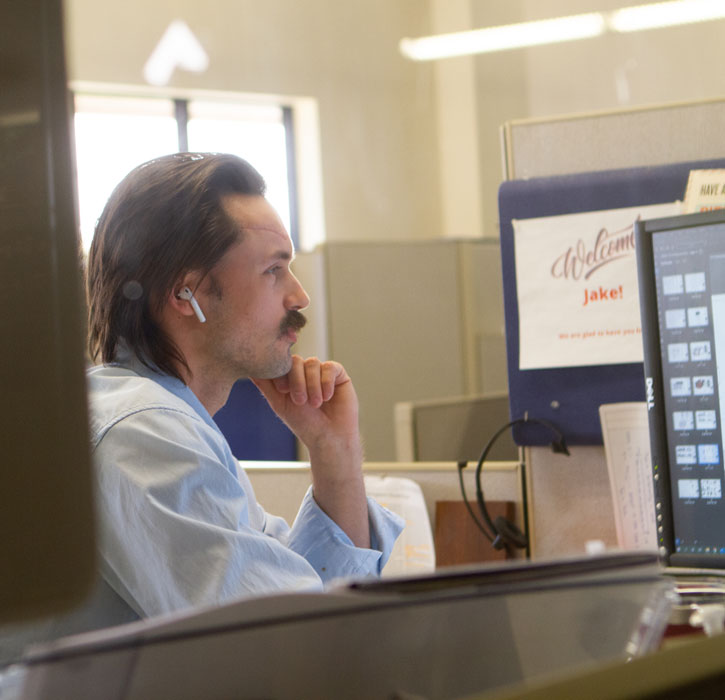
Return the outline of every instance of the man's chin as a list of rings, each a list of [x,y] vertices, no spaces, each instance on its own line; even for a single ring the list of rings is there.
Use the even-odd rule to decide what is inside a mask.
[[[274,379],[282,377],[288,374],[292,366],[291,354],[281,360],[277,363],[266,367],[260,372],[253,375],[257,378],[264,379]]]

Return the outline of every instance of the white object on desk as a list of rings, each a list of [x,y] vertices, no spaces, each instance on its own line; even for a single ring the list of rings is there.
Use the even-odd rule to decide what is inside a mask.
[[[647,410],[645,402],[629,402],[601,405],[599,411],[604,441],[605,453],[611,488],[618,546],[626,550],[655,550],[657,546],[656,525]]]
[[[691,626],[696,627],[702,627],[706,635],[709,637],[721,634],[725,631],[725,607],[720,604],[704,604],[697,605],[689,620]]]
[[[365,491],[380,504],[402,517],[405,521],[405,527],[395,544],[388,561],[382,572],[384,576],[408,575],[433,571],[435,567],[434,545],[430,522],[423,494],[419,485],[411,479],[397,477],[365,475]]]

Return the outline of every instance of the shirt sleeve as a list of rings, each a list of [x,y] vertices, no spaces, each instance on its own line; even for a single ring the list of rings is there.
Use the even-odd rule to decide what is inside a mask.
[[[288,542],[290,548],[305,558],[313,567],[325,583],[337,578],[379,576],[404,525],[402,519],[370,498],[367,499],[371,539],[371,549],[356,547],[348,536],[319,506],[314,499],[311,486],[306,494],[289,536]]]

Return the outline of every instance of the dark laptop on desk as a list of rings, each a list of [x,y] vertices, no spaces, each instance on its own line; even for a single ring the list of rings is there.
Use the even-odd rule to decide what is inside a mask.
[[[679,577],[696,576],[703,580],[725,575],[725,482],[723,441],[725,413],[725,210],[637,222],[635,229],[642,322],[646,395],[648,409],[659,551],[670,571]]]

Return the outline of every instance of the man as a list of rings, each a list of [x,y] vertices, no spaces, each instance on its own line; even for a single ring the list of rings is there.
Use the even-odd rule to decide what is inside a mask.
[[[378,575],[401,528],[400,519],[366,498],[361,470],[362,454],[357,399],[350,379],[341,364],[291,355],[309,298],[290,270],[294,249],[282,223],[264,196],[265,182],[249,164],[235,156],[216,154],[175,154],[146,163],[132,171],[113,192],[98,223],[88,260],[89,347],[92,358],[104,363],[89,370],[92,447],[98,477],[101,565],[105,582],[138,616],[149,616],[193,606],[218,604],[246,595],[286,590],[317,589],[334,577]],[[293,526],[263,511],[212,417],[226,402],[234,381],[250,376],[277,414],[306,445],[310,453],[312,484]]]

